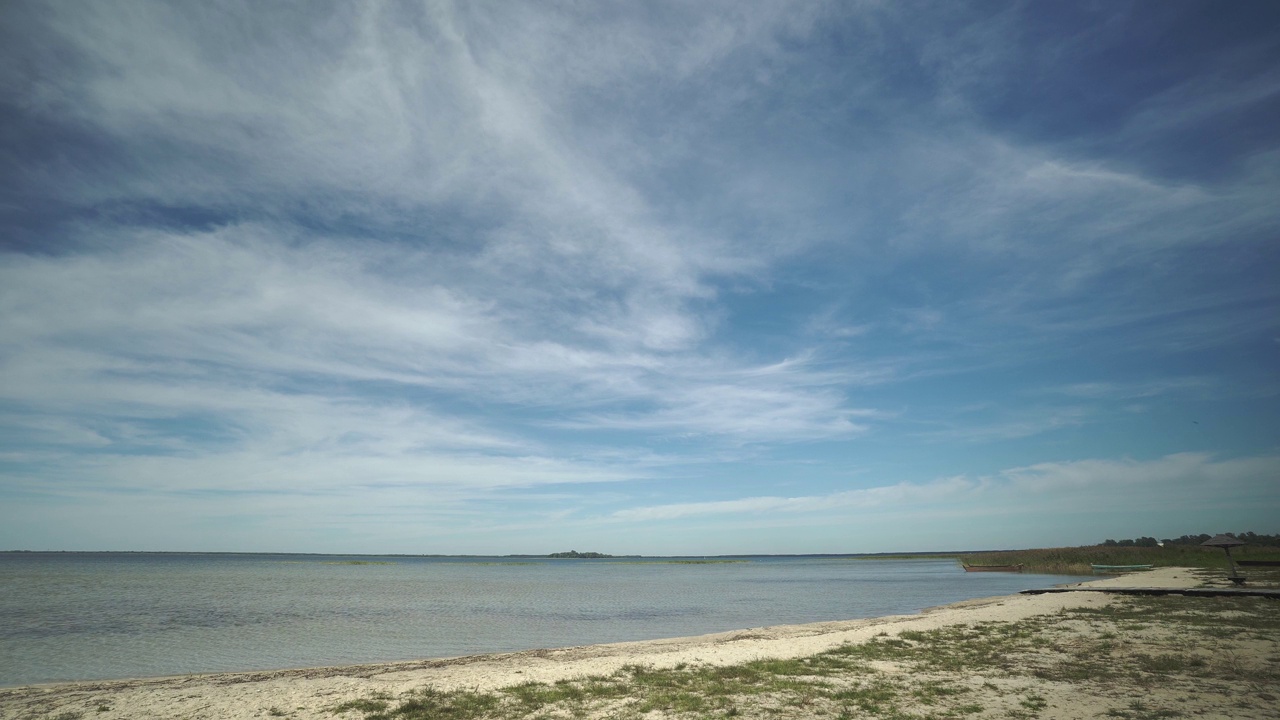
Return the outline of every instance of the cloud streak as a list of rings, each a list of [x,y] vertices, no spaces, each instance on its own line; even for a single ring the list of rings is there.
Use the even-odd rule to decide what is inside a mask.
[[[1038,513],[1047,501],[1060,512],[1080,512],[1098,508],[1100,495],[1110,504],[1144,503],[1148,506],[1182,508],[1234,507],[1237,502],[1258,502],[1270,508],[1280,497],[1280,492],[1267,486],[1267,479],[1280,469],[1280,457],[1271,456],[1218,460],[1204,454],[1184,453],[1148,461],[1096,459],[1045,463],[1008,469],[994,475],[975,478],[959,476],[922,483],[902,482],[813,496],[787,497],[757,497],[629,508],[612,513],[611,519],[637,522],[677,520],[690,517],[728,515],[770,516],[781,514],[836,516],[850,520],[870,512],[892,512],[918,516],[943,505],[963,517],[987,516],[993,506],[1003,513]]]

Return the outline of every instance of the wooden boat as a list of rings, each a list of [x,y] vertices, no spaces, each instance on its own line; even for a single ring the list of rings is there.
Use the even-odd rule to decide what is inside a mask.
[[[1237,566],[1254,567],[1280,567],[1280,560],[1236,560],[1235,562]]]
[[[1116,574],[1128,572],[1151,570],[1153,565],[1149,564],[1141,565],[1108,565],[1092,564],[1091,567],[1094,573],[1105,574]]]
[[[962,563],[965,572],[1022,572],[1023,564],[1009,565],[970,565]]]

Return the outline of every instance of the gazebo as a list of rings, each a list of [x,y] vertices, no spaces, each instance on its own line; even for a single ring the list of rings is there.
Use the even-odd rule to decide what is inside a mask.
[[[1200,544],[1203,546],[1222,548],[1226,553],[1228,561],[1229,573],[1229,579],[1237,585],[1243,585],[1246,578],[1240,575],[1236,567],[1235,562],[1231,555],[1231,548],[1241,546],[1247,544],[1242,541],[1232,536],[1225,534],[1220,534]]]

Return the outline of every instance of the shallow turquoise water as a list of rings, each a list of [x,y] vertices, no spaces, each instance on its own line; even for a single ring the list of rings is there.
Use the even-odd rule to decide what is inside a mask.
[[[0,553],[0,685],[388,661],[692,635],[741,628],[909,613],[931,606],[1077,580],[1062,576],[966,573],[952,560],[888,560],[815,557],[759,558],[725,564],[680,564],[651,559],[581,560],[186,554]],[[361,560],[387,564],[350,564]]]

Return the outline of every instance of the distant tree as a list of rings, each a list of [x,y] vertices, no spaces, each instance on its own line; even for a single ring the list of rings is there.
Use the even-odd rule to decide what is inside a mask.
[[[1208,539],[1210,536],[1207,535],[1201,536],[1184,535],[1177,538],[1166,538],[1162,541],[1166,546],[1175,545],[1193,545]]]
[[[1239,533],[1223,533],[1231,537],[1234,537],[1250,545],[1280,547],[1280,535],[1274,535],[1260,534],[1250,531]],[[1178,545],[1198,545],[1210,539],[1212,535],[1203,533],[1194,535],[1183,535],[1177,538],[1167,538],[1162,541],[1165,546]],[[1147,547],[1160,544],[1152,537],[1141,537],[1134,540],[1107,540],[1103,545],[1112,546],[1138,546]]]
[[[1113,547],[1119,544],[1113,539],[1106,539],[1103,544],[1104,546]]]
[[[571,551],[554,553],[547,556],[551,558],[586,559],[596,559],[613,557],[612,555],[596,552],[589,552],[581,553],[572,549]]]

